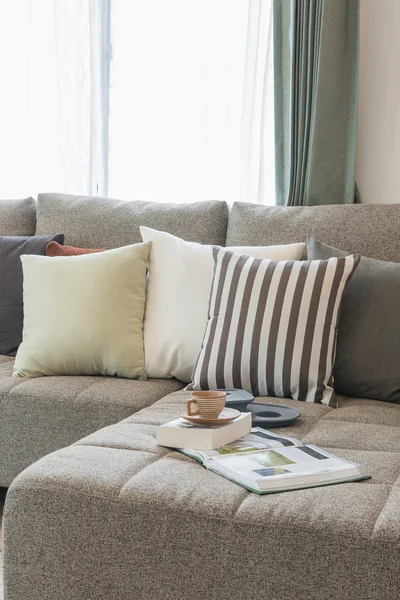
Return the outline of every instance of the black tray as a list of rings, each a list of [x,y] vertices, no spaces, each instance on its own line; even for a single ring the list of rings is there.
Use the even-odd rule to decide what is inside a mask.
[[[254,398],[252,394],[242,389],[230,388],[218,390],[221,391],[225,391],[227,395],[226,402],[227,407],[236,409],[242,412],[246,412],[246,408],[249,403],[253,402]]]
[[[286,407],[277,405],[252,403],[246,408],[246,412],[252,412],[252,425],[255,427],[262,427],[266,428],[283,427],[289,425],[297,418],[301,415],[300,410],[292,407]]]

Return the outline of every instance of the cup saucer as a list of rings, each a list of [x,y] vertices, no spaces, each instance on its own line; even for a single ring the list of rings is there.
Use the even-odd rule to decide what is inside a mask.
[[[189,416],[185,410],[180,411],[179,414],[180,417],[192,423],[198,425],[211,426],[219,426],[225,425],[229,423],[235,419],[240,416],[241,413],[235,409],[225,407],[220,414],[217,419],[207,419],[199,415],[193,416]]]

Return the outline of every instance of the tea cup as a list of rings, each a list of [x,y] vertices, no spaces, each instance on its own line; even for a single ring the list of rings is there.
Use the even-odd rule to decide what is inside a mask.
[[[206,390],[208,391],[193,391],[191,394],[191,398],[186,401],[186,408],[188,416],[198,416],[204,419],[214,420],[218,418],[225,406],[226,400],[226,392],[220,391]],[[197,409],[192,409],[193,405],[197,405]]]

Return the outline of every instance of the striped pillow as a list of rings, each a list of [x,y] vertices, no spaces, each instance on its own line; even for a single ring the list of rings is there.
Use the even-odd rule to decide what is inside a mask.
[[[338,316],[343,292],[360,259],[359,255],[324,260],[302,261],[276,261],[252,258],[215,247],[213,251],[214,257],[214,277],[210,300],[208,320],[201,350],[193,376],[193,389],[240,388],[250,391],[256,396],[269,396],[290,397],[304,401],[329,404],[332,394],[332,370],[335,353]]]

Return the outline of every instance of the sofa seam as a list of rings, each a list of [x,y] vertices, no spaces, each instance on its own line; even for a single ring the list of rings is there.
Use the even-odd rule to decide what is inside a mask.
[[[112,497],[104,495],[81,492],[77,493],[68,486],[53,486],[50,482],[50,485],[43,486],[37,485],[30,486],[30,491],[48,492],[49,490],[54,491],[60,494],[67,492],[77,498],[93,499],[97,499],[115,503],[120,503],[120,507],[124,513],[129,514],[129,510],[123,506],[123,501],[120,496],[120,491],[117,495]],[[257,527],[265,529],[263,521],[247,523],[236,518],[236,512],[233,517],[234,521],[240,525],[251,527]],[[377,541],[380,543],[386,543],[381,540],[374,540],[372,536],[376,523],[387,502],[390,494],[390,490],[386,500],[378,517],[375,521],[370,535],[359,538],[366,542],[371,541]],[[232,516],[228,517],[220,516],[216,517],[207,513],[204,518],[213,521],[222,521],[226,523],[232,523]],[[130,501],[130,506],[135,506],[142,507],[150,505],[150,502],[146,503],[135,501]],[[279,526],[280,530],[287,532],[293,532],[293,526],[283,526],[280,521]],[[344,539],[354,540],[354,535],[346,535],[340,534],[340,536],[333,535],[332,537],[340,537]],[[297,530],[311,532],[312,528],[296,525]],[[400,548],[400,540],[397,542],[389,542],[390,545],[397,544]],[[390,484],[379,484],[385,487],[390,487]],[[242,503],[247,499],[248,496],[240,502]],[[177,515],[180,511],[176,510]],[[158,461],[154,461],[152,464]]]
[[[122,495],[125,489],[131,482],[135,480],[136,477],[158,462],[166,458],[174,452],[171,449],[168,453],[163,456],[157,456],[156,460],[155,460],[142,468],[129,478],[122,486],[118,494],[117,499],[118,500],[122,498]]]
[[[131,405],[125,405],[109,403],[108,404],[100,403],[84,403],[85,408],[89,406],[92,407],[125,407],[125,406],[129,407]],[[42,397],[36,396],[25,395],[19,394],[18,397],[20,398],[32,400],[40,402],[47,403],[48,399]],[[133,412],[139,412],[139,410],[143,410],[152,406],[152,401],[150,401],[150,404],[139,408]],[[12,397],[11,394],[0,394],[0,400],[5,399]],[[69,404],[76,404],[77,397],[75,398]],[[63,403],[64,399],[57,402]],[[64,401],[69,402],[69,398]],[[153,403],[157,401],[156,399]]]

